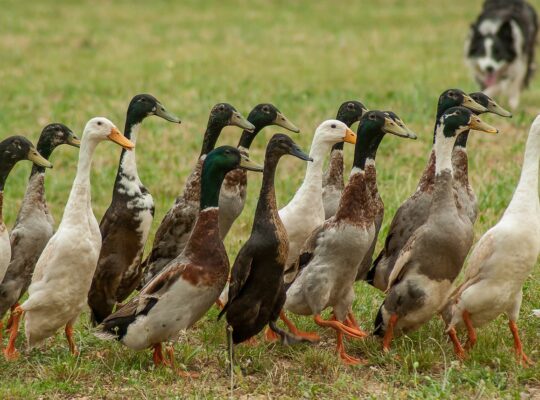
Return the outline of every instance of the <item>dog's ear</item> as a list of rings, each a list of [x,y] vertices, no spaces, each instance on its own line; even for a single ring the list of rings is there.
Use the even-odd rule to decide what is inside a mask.
[[[511,23],[510,21],[505,21],[500,27],[497,33],[497,37],[504,43],[513,43],[513,35]]]

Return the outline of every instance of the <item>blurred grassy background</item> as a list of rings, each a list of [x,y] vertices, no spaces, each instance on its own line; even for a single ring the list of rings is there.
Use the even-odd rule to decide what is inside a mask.
[[[463,63],[463,44],[469,25],[480,11],[481,1],[456,0],[452,2],[386,0],[354,2],[262,1],[199,2],[143,1],[56,1],[28,2],[1,1],[0,70],[0,138],[21,133],[36,141],[44,124],[61,121],[80,134],[87,120],[95,115],[107,116],[123,129],[126,108],[133,94],[149,92],[183,120],[179,127],[157,118],[146,119],[138,139],[137,156],[140,177],[155,198],[156,210],[153,232],[179,192],[196,160],[210,109],[215,102],[228,101],[246,116],[255,104],[271,101],[303,131],[292,138],[308,151],[314,129],[324,119],[333,118],[342,101],[356,98],[372,109],[394,110],[420,136],[418,141],[401,141],[391,136],[383,142],[377,160],[380,191],[386,206],[386,218],[379,242],[383,241],[388,224],[398,205],[413,192],[429,152],[437,98],[442,91],[453,86],[468,91],[477,90]],[[511,350],[511,337],[503,317],[480,331],[478,348],[464,364],[456,363],[439,321],[433,321],[419,332],[396,341],[395,351],[389,357],[381,354],[379,344],[373,339],[347,345],[353,354],[367,358],[369,367],[345,368],[335,358],[332,332],[326,332],[320,346],[288,348],[261,343],[258,347],[238,349],[240,363],[249,370],[234,394],[276,397],[393,397],[402,398],[519,397],[520,392],[540,395],[539,366],[524,370],[515,364]],[[191,368],[203,372],[199,380],[188,383],[166,371],[153,371],[148,353],[133,353],[115,343],[100,342],[89,334],[84,315],[76,331],[82,354],[73,360],[60,336],[41,352],[37,351],[11,365],[0,359],[0,398],[66,398],[86,396],[101,398],[150,397],[223,397],[227,392],[224,328],[212,312],[176,346],[180,359]],[[472,133],[469,146],[471,179],[479,200],[481,214],[476,226],[477,237],[495,223],[510,200],[519,176],[528,126],[540,110],[540,82],[537,78],[523,97],[521,108],[510,121],[487,115],[485,119],[502,130],[497,137]],[[66,146],[53,153],[54,168],[47,176],[47,198],[57,223],[60,219],[75,173],[77,153]],[[117,145],[101,144],[96,152],[92,178],[94,211],[99,221],[109,204],[119,153]],[[539,362],[540,322],[529,317],[532,306],[540,306],[540,275],[537,267],[525,290],[521,323],[526,351]],[[225,241],[232,261],[250,232],[261,176],[250,173],[247,206]],[[30,163],[19,163],[8,179],[4,208],[8,227],[13,225],[30,169]],[[279,206],[286,204],[303,179],[304,165],[290,157],[280,163],[276,185]],[[382,295],[358,283],[355,310],[363,327],[369,330]],[[266,128],[253,143],[252,158],[262,162],[265,143],[279,128]],[[225,129],[218,144],[236,144],[241,133],[238,128]],[[352,146],[345,148],[348,167],[352,158]],[[315,328],[307,319],[304,328]]]

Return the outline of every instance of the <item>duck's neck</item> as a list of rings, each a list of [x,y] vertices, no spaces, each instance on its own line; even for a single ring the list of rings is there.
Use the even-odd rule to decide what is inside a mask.
[[[508,209],[520,208],[524,206],[528,208],[528,212],[533,212],[534,204],[538,204],[538,179],[540,155],[540,135],[531,132],[527,141],[520,179]]]
[[[445,128],[441,123],[436,129],[436,134],[437,138],[434,144],[435,166],[435,172],[436,176],[441,174],[444,170],[449,170],[451,174],[453,170],[451,161],[452,157],[452,150],[454,146],[455,142],[455,136],[449,137],[444,136],[443,132]]]
[[[203,163],[200,184],[201,188],[200,193],[200,210],[203,210],[207,208],[217,208],[219,201],[219,194],[225,175],[225,173],[220,169],[214,168],[211,166],[205,166]]]
[[[452,151],[455,141],[455,137],[444,137],[443,132],[444,126],[442,125],[437,128],[437,138],[434,145],[435,161],[435,177],[432,207],[436,212],[445,209],[449,210],[455,207],[454,193],[452,187],[453,181],[452,172],[453,174],[452,161]]]
[[[54,147],[47,139],[42,136],[39,141],[36,147],[37,151],[46,159],[49,159],[54,149]],[[47,168],[33,164],[30,176],[40,173],[44,174]]]
[[[313,189],[322,191],[322,184],[323,166],[326,155],[328,155],[331,146],[323,142],[317,141],[316,136],[310,150],[309,154],[313,161],[307,163],[306,174],[301,189]],[[322,196],[321,198],[321,204],[322,202]]]
[[[356,166],[354,166],[351,172],[349,180],[344,189],[335,218],[337,220],[347,220],[357,222],[366,217],[371,211],[369,206],[371,203],[366,184],[366,176],[364,170]]]
[[[138,179],[138,173],[136,163],[136,158],[135,147],[131,150],[122,149],[116,180],[117,181],[120,179],[121,175],[127,176],[131,178]],[[128,114],[126,121],[125,130],[125,137],[131,140],[135,144],[136,144],[138,133],[142,123],[142,120],[133,118]]]
[[[215,147],[217,141],[221,132],[224,127],[223,125],[217,122],[213,121],[209,121],[207,128],[204,135],[202,147],[201,148],[200,157],[207,154],[212,151]]]
[[[354,158],[352,166],[365,171],[367,161],[368,162],[374,165],[378,148],[384,136],[382,132],[375,134],[368,132],[365,125],[360,125],[357,134],[357,142],[355,146]]]
[[[466,130],[457,137],[454,147],[460,147],[464,149],[466,149],[468,139],[470,130]]]
[[[248,152],[249,152],[250,147],[257,134],[262,130],[262,127],[255,125],[255,130],[252,132],[246,131],[248,130],[243,130],[241,137],[239,141],[238,145],[239,149],[240,147],[244,149]],[[248,121],[251,122],[253,121]]]
[[[5,183],[9,174],[15,165],[18,160],[6,157],[2,157],[1,159],[0,157],[0,191],[4,190]],[[4,152],[0,151],[0,155]]]
[[[0,225],[1,227],[4,223],[3,218],[3,197],[4,195],[3,190],[0,190]]]
[[[76,175],[74,182],[74,186],[84,186],[90,188],[90,177],[91,165],[93,157],[94,152],[97,145],[96,141],[91,139],[87,136],[83,136],[81,145],[79,153],[79,157]]]
[[[262,184],[254,220],[254,222],[266,220],[267,217],[277,213],[276,199],[275,192],[275,187],[274,183],[276,170],[279,158],[271,154],[266,154],[265,160]]]

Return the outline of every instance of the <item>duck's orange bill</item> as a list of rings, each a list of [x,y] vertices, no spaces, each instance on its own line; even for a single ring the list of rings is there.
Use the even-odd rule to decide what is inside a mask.
[[[129,150],[133,149],[136,145],[128,139],[115,127],[114,126],[111,130],[109,135],[107,136],[109,140],[110,140],[124,148],[124,149]]]

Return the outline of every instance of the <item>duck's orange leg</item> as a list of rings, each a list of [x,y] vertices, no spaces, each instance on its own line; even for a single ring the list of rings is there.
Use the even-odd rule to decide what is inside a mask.
[[[73,330],[73,325],[71,322],[65,325],[65,333],[68,343],[71,355],[78,355],[79,353],[77,347],[73,338],[74,328]]]
[[[174,347],[170,345],[166,347],[166,353],[168,357],[168,360],[164,360],[164,364],[171,367],[172,370],[180,376],[186,378],[197,378],[201,375],[199,373],[180,370],[177,370],[175,366],[175,362]]]
[[[155,366],[163,365],[166,363],[165,362],[162,351],[162,347],[161,343],[157,343],[152,346],[153,350],[153,361]]]
[[[269,342],[273,342],[279,340],[279,335],[273,331],[270,327],[267,327],[265,333],[265,340]]]
[[[367,338],[368,334],[368,333],[361,329],[358,324],[356,318],[355,318],[353,313],[350,311],[347,315],[346,319],[345,320],[345,325],[358,331],[363,333]]]
[[[456,330],[453,327],[449,329],[448,333],[451,340],[454,346],[454,350],[458,358],[462,360],[465,359],[466,355],[465,351],[460,342],[457,336]]]
[[[291,333],[301,338],[303,338],[313,342],[319,341],[320,339],[319,335],[313,332],[307,332],[301,331],[297,328],[293,322],[288,319],[283,309],[280,313],[280,318],[285,324],[288,328]]]
[[[365,338],[365,333],[356,330],[347,326],[336,320],[325,320],[318,314],[314,315],[314,320],[316,324],[322,327],[328,327],[341,332],[346,335],[354,338],[361,339]]]
[[[392,314],[390,317],[385,333],[383,340],[383,351],[388,352],[390,349],[390,345],[392,340],[394,336],[394,329],[396,324],[398,320],[398,318],[397,314]]]
[[[221,311],[224,307],[224,305],[222,301],[218,298],[215,302],[215,304]]]
[[[24,311],[21,306],[17,306],[12,312],[13,321],[11,326],[10,331],[9,341],[7,346],[4,350],[4,355],[7,360],[14,360],[18,358],[19,354],[15,347],[15,343],[18,333],[20,321],[24,313]]]
[[[471,318],[471,314],[466,310],[464,310],[462,316],[463,320],[465,324],[468,334],[468,339],[465,345],[465,349],[468,350],[472,349],[475,345],[477,341],[477,336]]]
[[[522,343],[520,339],[517,325],[515,321],[509,320],[509,326],[513,336],[515,352],[519,362],[525,367],[529,366],[533,364],[532,360],[530,360],[524,352],[523,349]]]
[[[6,329],[7,330],[9,330],[10,329],[13,322],[13,311],[20,305],[17,301],[15,304],[10,307],[10,315],[7,322]]]
[[[337,350],[340,357],[343,363],[347,365],[357,365],[364,362],[362,360],[351,356],[346,353],[343,341],[343,334],[340,330],[336,330],[337,336]]]

